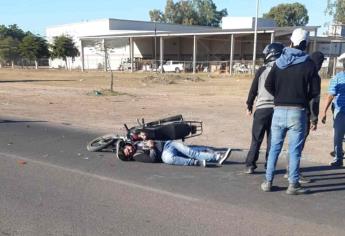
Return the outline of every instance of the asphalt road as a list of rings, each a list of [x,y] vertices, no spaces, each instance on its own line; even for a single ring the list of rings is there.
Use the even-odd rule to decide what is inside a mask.
[[[114,159],[112,153],[89,153],[85,147],[87,142],[99,135],[85,131],[72,129],[68,124],[53,125],[43,121],[16,120],[3,117],[0,121],[0,235],[64,235],[76,235],[243,235],[345,235],[345,170],[303,162],[304,175],[314,180],[307,187],[311,190],[310,194],[302,196],[291,196],[286,194],[287,181],[283,178],[284,170],[284,157],[278,164],[278,172],[274,183],[275,187],[272,193],[264,193],[260,189],[264,171],[261,164],[257,174],[250,176],[243,174],[243,160],[245,153],[240,151],[233,152],[230,159],[220,168],[184,167],[171,166],[163,164],[127,163]]]

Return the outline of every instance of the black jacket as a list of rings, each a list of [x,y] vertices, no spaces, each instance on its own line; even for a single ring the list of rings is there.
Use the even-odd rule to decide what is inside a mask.
[[[280,69],[277,65],[274,65],[269,74],[267,78],[265,83],[265,87],[269,93],[271,93],[274,97],[274,102],[275,106],[295,106],[299,107],[308,108],[311,99],[319,97],[320,91],[320,85],[319,78],[315,64],[308,58],[307,60],[301,63],[292,65],[284,69]]]

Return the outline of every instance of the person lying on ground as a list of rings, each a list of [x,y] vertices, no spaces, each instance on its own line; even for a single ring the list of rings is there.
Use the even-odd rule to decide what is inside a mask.
[[[172,165],[189,166],[201,166],[206,167],[208,162],[212,162],[217,164],[222,165],[226,159],[230,156],[231,150],[230,148],[224,153],[214,151],[209,148],[202,146],[189,146],[177,141],[172,140],[166,141],[160,141],[146,140],[144,135],[143,141],[140,141],[134,144],[130,143],[126,143],[120,140],[117,144],[117,152],[116,154],[119,159],[123,161],[136,161],[150,163],[157,163],[161,162]]]

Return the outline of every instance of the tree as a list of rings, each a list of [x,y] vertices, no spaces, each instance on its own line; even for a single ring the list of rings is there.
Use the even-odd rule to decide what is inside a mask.
[[[164,17],[163,13],[159,10],[155,9],[149,11],[150,20],[154,22],[166,22],[164,18]]]
[[[196,8],[198,13],[199,13],[198,17],[199,23],[200,25],[215,26],[219,26],[221,19],[225,16],[227,16],[227,10],[225,9],[220,10],[222,11],[217,11],[216,8],[217,8],[215,4],[210,0],[205,0],[203,1],[195,1],[195,8]]]
[[[325,13],[333,17],[333,21],[336,22],[340,23],[345,24],[345,0],[327,0],[327,7]]]
[[[167,0],[165,9],[164,14],[162,11],[155,9],[150,11],[149,13],[151,21],[167,23],[183,24],[188,25],[195,25],[212,26],[219,27],[222,17],[227,16],[227,9],[222,9],[221,11],[217,11],[217,7],[212,0],[181,0],[175,3],[173,0]]]
[[[169,22],[169,21],[166,23],[172,23],[188,25],[198,25],[197,18],[197,13],[193,7],[192,2],[190,1],[180,1],[175,5],[175,9],[172,10],[174,11],[170,13],[170,15],[172,15],[174,16],[173,21]],[[167,10],[166,8],[165,14],[169,14]],[[167,9],[170,10],[170,8]]]
[[[287,26],[303,26],[307,24],[309,20],[308,12],[304,5],[301,4],[297,2],[296,3],[288,4],[280,4],[276,6],[271,8],[269,12],[263,15],[263,18],[276,20],[275,21],[278,26],[282,27]]]
[[[14,67],[14,61],[19,58],[19,53],[18,46],[20,42],[16,39],[10,36],[5,36],[7,37],[0,37],[0,57],[1,61],[5,61],[6,62],[10,61],[12,66],[13,69]]]
[[[177,13],[177,4],[175,5],[173,1],[174,0],[167,0],[165,8],[165,12],[164,16],[165,22],[170,23],[175,23],[175,17]]]
[[[60,58],[64,60],[65,64],[65,68],[68,69],[67,62],[67,57],[71,57],[73,61],[75,57],[79,55],[79,51],[75,45],[72,38],[68,36],[62,35],[60,36],[54,37],[53,43],[51,46],[51,56],[53,59],[56,58]]]
[[[49,57],[49,53],[47,41],[41,37],[33,35],[34,34],[28,34],[28,35],[24,37],[22,41],[19,45],[19,51],[21,56],[35,62],[35,66],[37,70],[38,68],[38,64],[37,59],[44,57]]]
[[[7,27],[3,25],[0,25],[0,37],[4,38],[9,36],[20,41],[30,32],[25,33],[23,30],[19,29],[17,25],[15,24],[11,25],[10,25]]]

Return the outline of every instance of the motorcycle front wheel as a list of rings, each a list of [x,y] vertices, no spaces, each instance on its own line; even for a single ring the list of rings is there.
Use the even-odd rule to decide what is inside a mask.
[[[114,144],[118,139],[114,134],[108,134],[96,138],[90,141],[87,145],[87,150],[91,152],[94,152],[101,151],[109,146]]]

